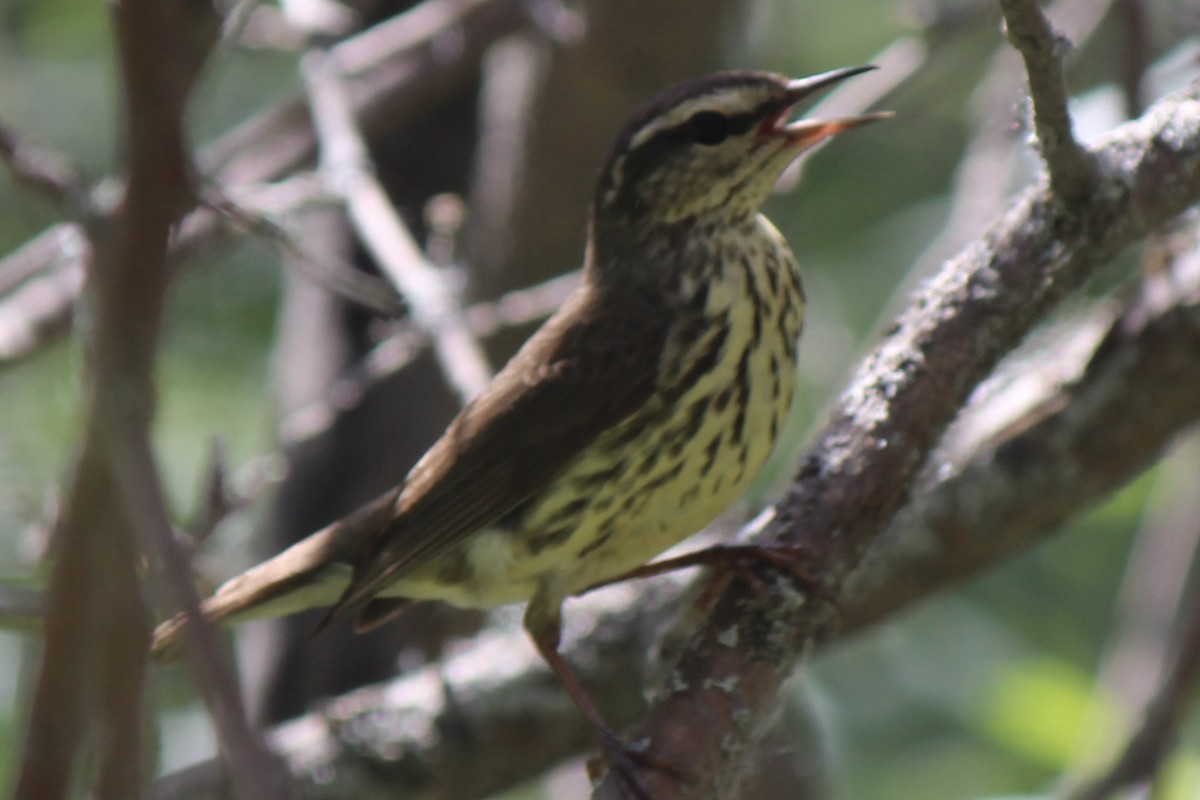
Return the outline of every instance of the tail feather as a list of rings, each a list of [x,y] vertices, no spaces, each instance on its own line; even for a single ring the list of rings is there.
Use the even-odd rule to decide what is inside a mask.
[[[349,584],[353,571],[352,565],[363,541],[389,517],[396,496],[393,490],[353,514],[313,534],[272,558],[225,582],[202,605],[201,609],[206,618],[215,623],[232,624],[253,619],[282,616],[335,603]],[[166,660],[177,656],[187,622],[185,615],[179,614],[160,624],[155,631],[151,647],[151,657],[155,660]]]

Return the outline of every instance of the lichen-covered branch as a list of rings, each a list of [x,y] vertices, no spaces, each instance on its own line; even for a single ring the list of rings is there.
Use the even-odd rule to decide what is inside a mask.
[[[1107,307],[1075,325],[1045,364],[1022,364],[1022,382],[1043,384],[1047,389],[1014,403],[1002,392],[969,408],[955,425],[952,448],[915,483],[912,500],[878,539],[844,585],[847,628],[866,627],[952,583],[959,582],[1056,532],[1061,523],[1103,499],[1154,463],[1173,439],[1200,419],[1200,374],[1188,353],[1200,343],[1200,254],[1192,252],[1167,272],[1146,276],[1136,296],[1120,308]],[[1009,420],[997,430],[975,424],[1000,418]],[[1084,338],[1087,347],[1069,346],[1070,357],[1063,354],[1072,338]]]
[[[1119,253],[1200,200],[1200,86],[1161,100],[1143,119],[1123,126],[1099,142],[1092,154],[1105,180],[1084,200],[1068,209],[1048,186],[1031,187],[990,232],[947,263],[898,320],[893,331],[864,363],[806,457],[763,540],[801,544],[820,554],[814,573],[836,594],[905,501],[929,453],[975,386],[1055,305]],[[809,602],[803,593],[783,591],[766,605],[752,590],[733,584],[691,642],[637,737],[649,741],[652,757],[690,765],[687,786],[658,771],[644,774],[648,792],[657,797],[719,798],[734,795],[740,759],[772,715],[780,686],[818,642],[832,635],[836,618],[825,604]],[[595,796],[609,800],[620,796],[615,783],[605,782]]]

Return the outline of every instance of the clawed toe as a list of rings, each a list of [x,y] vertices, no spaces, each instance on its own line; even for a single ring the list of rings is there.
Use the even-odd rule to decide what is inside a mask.
[[[686,782],[686,776],[678,767],[662,759],[635,748],[608,728],[598,732],[601,740],[602,755],[589,760],[587,765],[590,778],[595,781],[602,775],[605,769],[612,773],[625,796],[639,800],[653,800],[638,778],[638,773],[649,770],[664,773],[679,782]]]
[[[803,585],[806,589],[837,609],[837,601],[833,595],[809,569],[815,557],[812,551],[801,545],[763,544],[759,545],[721,545],[708,549],[710,559],[716,566],[725,568],[748,584],[760,597],[765,598],[767,590],[755,567],[765,566],[773,570],[787,573]]]

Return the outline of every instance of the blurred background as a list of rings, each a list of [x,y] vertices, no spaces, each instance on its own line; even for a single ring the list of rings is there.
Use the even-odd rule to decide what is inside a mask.
[[[979,0],[622,0],[560,4],[528,2],[538,23],[469,57],[474,39],[447,33],[436,47],[445,74],[403,108],[385,110],[367,124],[377,169],[410,227],[471,303],[539,284],[579,266],[591,183],[612,138],[636,103],[678,80],[718,68],[768,69],[796,76],[866,62],[883,69],[854,83],[897,117],[844,138],[812,157],[766,208],[805,267],[810,308],[801,354],[802,386],[785,440],[758,486],[735,515],[744,519],[777,494],[822,412],[906,294],[961,244],[982,232],[1033,173],[1021,73],[1003,37],[996,3]],[[1200,445],[1190,436],[1163,463],[1040,546],[953,593],[832,649],[796,680],[757,796],[904,800],[1039,795],[1122,736],[1135,720],[1139,687],[1162,649],[1200,525],[1195,487]],[[426,351],[402,370],[361,381],[363,360],[400,327],[332,294],[268,234],[227,233],[179,268],[161,352],[156,442],[175,521],[205,538],[198,546],[197,571],[213,584],[330,521],[398,480],[453,415],[459,401]],[[47,531],[79,430],[81,351],[70,330],[87,318],[50,307],[31,344],[22,345],[0,312],[0,586],[16,591],[40,586]],[[110,174],[114,163],[115,80],[106,7],[89,0],[0,0],[0,122],[68,156],[90,180]],[[1085,139],[1110,128],[1197,74],[1200,10],[1188,0],[1059,0],[1050,13],[1076,45],[1068,71],[1079,133]],[[344,39],[413,3],[311,1],[252,7],[239,40],[214,54],[191,110],[203,175],[227,174],[255,158],[226,133],[299,93],[298,63],[305,46]],[[445,637],[483,624],[481,617],[437,610],[348,644],[343,630],[309,643],[310,617],[255,627],[241,641],[239,660],[254,716],[265,725],[299,714],[313,703],[437,654]],[[214,755],[214,735],[185,671],[158,671],[163,772]],[[10,783],[37,629],[15,623],[0,632],[0,786]],[[372,268],[334,204],[308,201],[275,220],[310,251]],[[18,252],[62,220],[58,208],[0,171],[0,257]],[[1200,731],[1193,720],[1154,798],[1200,798]],[[227,466],[236,508],[213,525],[204,520],[214,452]],[[1063,315],[1079,313],[1137,271],[1140,253],[1127,253]],[[520,323],[486,340],[492,365],[499,365],[532,327]],[[511,798],[575,796],[552,785],[523,788]],[[79,244],[58,240],[63,264]]]

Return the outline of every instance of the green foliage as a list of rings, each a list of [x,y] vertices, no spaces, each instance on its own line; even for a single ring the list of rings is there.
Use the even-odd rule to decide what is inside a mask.
[[[1081,741],[1110,734],[1117,728],[1122,716],[1112,701],[1093,691],[1091,675],[1063,661],[1039,658],[1004,664],[982,689],[978,711],[980,728],[998,744],[1015,755],[1052,770],[1063,771],[1077,752]]]

